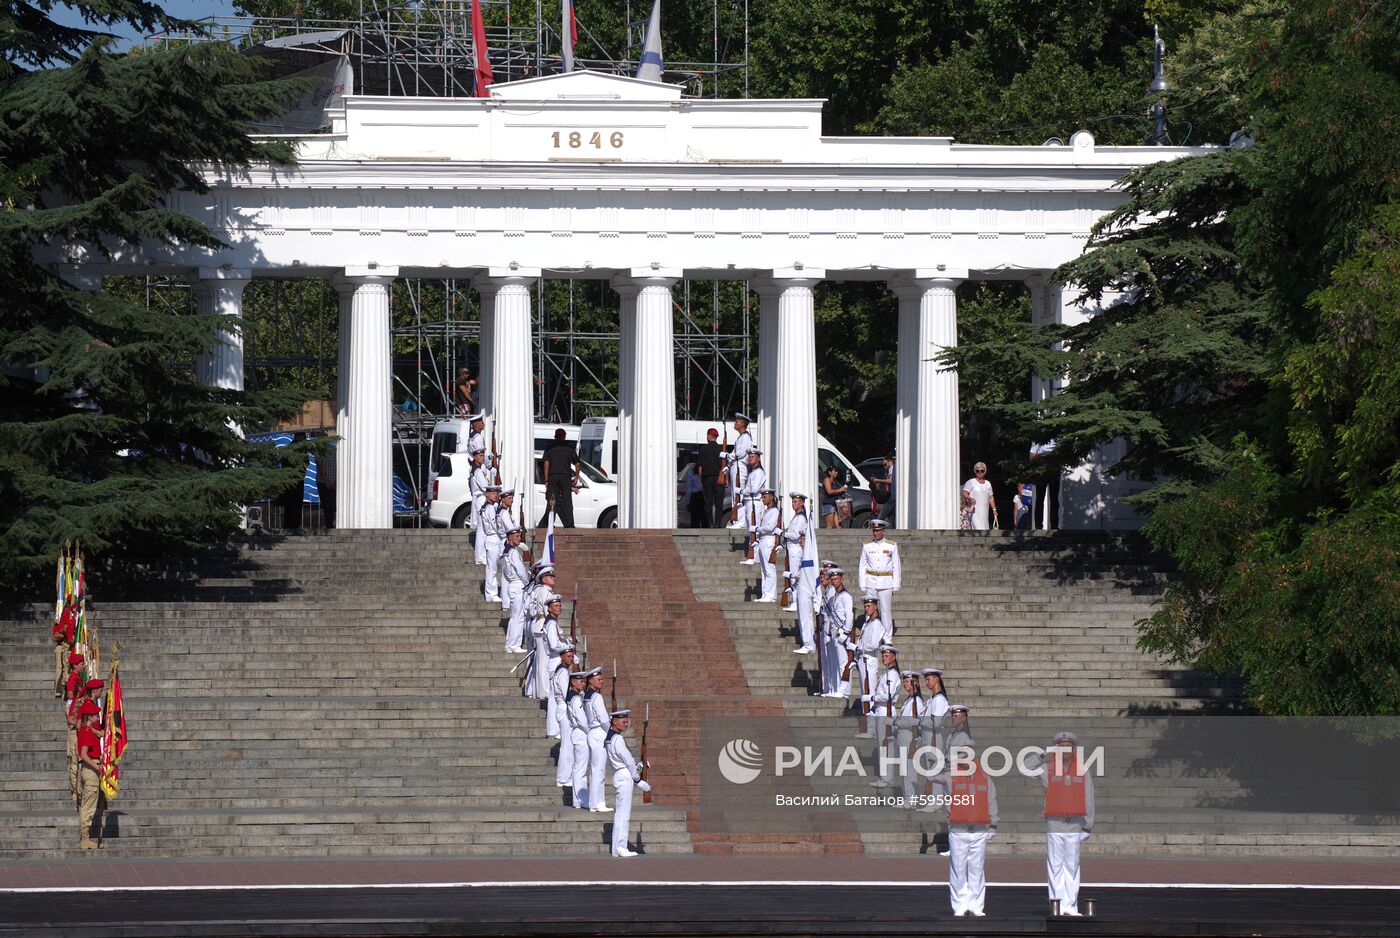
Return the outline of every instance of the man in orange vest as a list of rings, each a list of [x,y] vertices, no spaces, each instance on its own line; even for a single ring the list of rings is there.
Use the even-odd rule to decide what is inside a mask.
[[[1059,915],[1078,916],[1077,902],[1080,882],[1080,855],[1082,842],[1089,838],[1094,819],[1094,793],[1091,775],[1085,771],[1079,758],[1079,742],[1073,733],[1063,731],[1056,733],[1044,757],[1042,780],[1046,790],[1044,814],[1047,826],[1047,876],[1049,899],[1059,901]]]
[[[977,759],[975,746],[970,738],[955,752],[950,749],[946,772],[949,792],[949,888],[951,907],[955,916],[985,916],[985,856],[987,842],[996,834],[998,811],[995,785]]]

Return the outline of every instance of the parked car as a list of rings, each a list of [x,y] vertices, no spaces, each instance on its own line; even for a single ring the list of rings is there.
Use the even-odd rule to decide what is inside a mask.
[[[429,505],[429,521],[433,526],[463,528],[473,526],[469,482],[471,462],[467,453],[461,452],[440,453],[436,463],[437,472],[431,487],[432,500]],[[579,490],[573,497],[575,522],[578,527],[617,528],[618,485],[589,463],[580,461]],[[545,502],[545,486],[543,476],[542,453],[536,452],[534,456],[535,501],[542,515]]]

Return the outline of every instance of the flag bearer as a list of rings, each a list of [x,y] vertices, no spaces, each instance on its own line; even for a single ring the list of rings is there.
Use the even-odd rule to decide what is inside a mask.
[[[84,849],[95,849],[99,844],[90,836],[99,801],[101,772],[101,743],[98,730],[100,718],[100,708],[93,700],[84,700],[78,709],[77,754],[79,765],[79,811],[80,847]]]
[[[615,857],[631,857],[639,855],[628,848],[628,834],[634,786],[645,792],[650,791],[650,784],[641,779],[641,770],[628,748],[624,735],[629,726],[630,710],[623,709],[610,713],[610,728],[605,739],[605,748],[612,774],[615,799],[611,854]]]

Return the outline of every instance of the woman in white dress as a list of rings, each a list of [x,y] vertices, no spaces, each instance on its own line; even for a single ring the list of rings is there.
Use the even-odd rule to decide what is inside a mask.
[[[974,465],[974,477],[968,480],[963,487],[962,491],[970,495],[975,504],[972,516],[972,529],[977,530],[988,530],[994,525],[999,528],[999,520],[991,483],[986,479],[987,467],[985,463],[979,462]]]

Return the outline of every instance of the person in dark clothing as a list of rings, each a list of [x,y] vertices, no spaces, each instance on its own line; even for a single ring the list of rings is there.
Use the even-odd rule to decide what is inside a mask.
[[[722,527],[721,515],[726,506],[722,490],[722,478],[725,470],[722,449],[717,441],[719,436],[718,431],[712,428],[707,431],[707,442],[698,449],[697,468],[700,475],[705,509],[700,527]]]
[[[319,454],[317,470],[317,488],[326,529],[334,529],[336,521],[336,490],[337,444],[332,444]]]
[[[302,525],[305,473],[307,461],[305,456],[296,456],[289,461],[288,465],[298,466],[303,472],[277,497],[276,502],[283,510],[283,528],[289,530],[299,530]],[[307,434],[300,432],[295,432],[291,441],[293,445],[304,442]]]
[[[578,489],[579,461],[575,446],[566,439],[566,431],[562,428],[555,430],[555,442],[543,452],[543,467],[546,483],[546,507],[539,526],[546,526],[551,503],[562,527],[575,528],[572,496]]]

